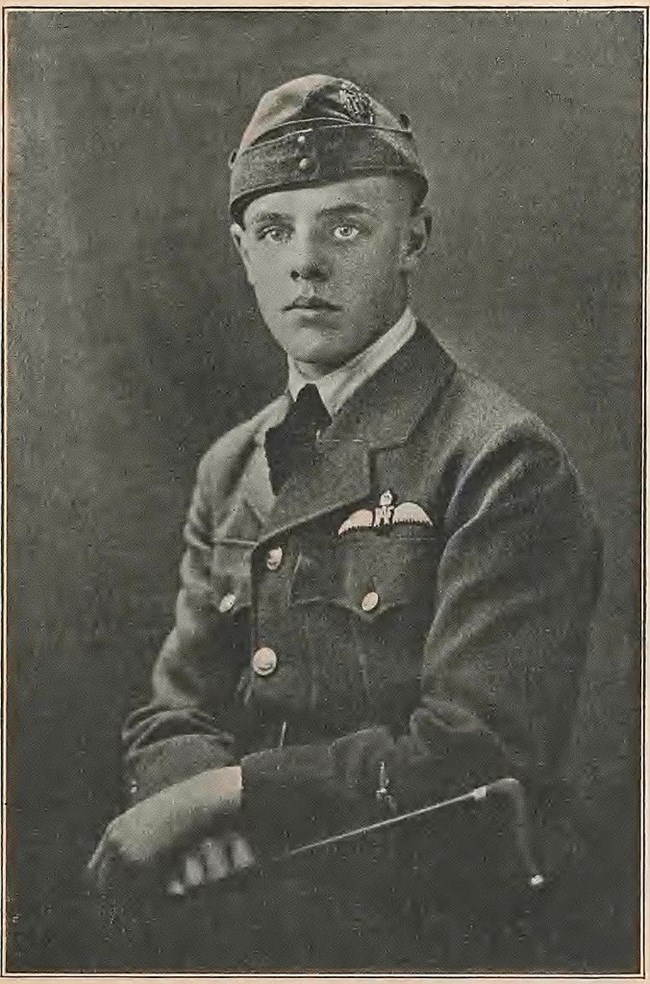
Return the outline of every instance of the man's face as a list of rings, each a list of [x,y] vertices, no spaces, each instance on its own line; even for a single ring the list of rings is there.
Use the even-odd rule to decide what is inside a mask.
[[[343,364],[391,327],[403,312],[407,297],[407,279],[427,241],[426,216],[420,211],[413,213],[411,188],[407,180],[386,175],[350,179],[318,187],[303,187],[270,193],[253,200],[244,213],[242,226],[234,224],[231,231],[253,288],[262,317],[280,346],[315,376]]]

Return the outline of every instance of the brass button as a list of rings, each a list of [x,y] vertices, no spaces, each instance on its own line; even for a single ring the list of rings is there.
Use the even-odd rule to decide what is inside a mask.
[[[305,156],[304,158],[300,159],[298,163],[298,170],[305,171],[309,169],[311,165],[311,160]]]
[[[232,610],[235,604],[236,600],[235,594],[230,592],[224,595],[221,599],[219,603],[219,612],[222,614],[226,614]]]
[[[273,548],[272,548],[267,552],[266,559],[266,566],[269,571],[276,571],[281,566],[283,558],[283,551],[282,547],[278,546]]]
[[[363,598],[361,602],[361,607],[364,612],[370,612],[377,608],[380,599],[376,591],[369,591]]]
[[[269,647],[265,646],[257,649],[253,656],[253,668],[255,673],[259,676],[264,677],[273,673],[277,666],[277,656],[274,650]]]

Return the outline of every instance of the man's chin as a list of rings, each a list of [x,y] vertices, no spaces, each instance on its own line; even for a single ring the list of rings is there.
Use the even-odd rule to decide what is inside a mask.
[[[296,347],[287,353],[307,375],[322,376],[341,366],[351,358],[348,354],[339,352],[323,347]]]
[[[323,366],[326,371],[344,363],[351,356],[346,353],[340,326],[324,318],[309,321],[297,319],[289,326],[284,325],[282,332],[271,331],[276,340],[288,355],[298,362]]]

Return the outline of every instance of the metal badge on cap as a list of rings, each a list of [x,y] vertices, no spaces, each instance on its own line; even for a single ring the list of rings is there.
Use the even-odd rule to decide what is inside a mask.
[[[348,81],[343,81],[339,90],[339,96],[347,114],[355,122],[370,125],[375,124],[375,115],[373,111],[370,96],[353,83]]]

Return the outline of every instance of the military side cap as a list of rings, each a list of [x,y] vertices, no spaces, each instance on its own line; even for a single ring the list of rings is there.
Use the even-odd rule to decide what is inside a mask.
[[[409,120],[405,114],[395,115],[352,82],[324,75],[309,75],[288,82],[264,95],[258,105],[237,149],[231,156],[230,208],[234,219],[240,220],[246,207],[255,197],[275,190],[334,182],[347,178],[379,173],[410,175],[414,180],[419,202],[425,197],[428,186],[426,176],[419,159]]]

